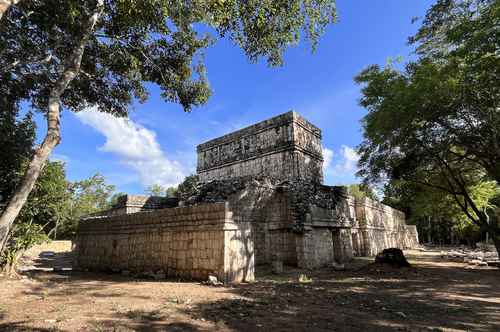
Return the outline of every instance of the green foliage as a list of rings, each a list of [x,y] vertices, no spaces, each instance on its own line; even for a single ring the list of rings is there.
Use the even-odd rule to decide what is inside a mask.
[[[256,61],[263,56],[270,65],[281,65],[285,48],[298,42],[302,32],[314,48],[327,25],[335,21],[335,4],[334,0],[252,1],[221,0],[214,1],[130,0],[104,0],[104,10],[87,44],[81,66],[81,72],[72,82],[62,97],[63,106],[74,111],[80,111],[93,106],[103,111],[122,116],[127,116],[129,107],[135,99],[142,102],[148,98],[145,83],[155,83],[161,88],[163,100],[181,104],[186,111],[206,102],[211,93],[206,77],[202,52],[217,38],[227,38],[243,49],[249,60]],[[59,65],[65,61],[80,37],[90,13],[96,8],[96,1],[66,0],[35,1],[25,0],[12,7],[0,23],[0,80],[2,88],[13,101],[28,99],[34,108],[45,112],[50,88],[54,79],[59,74]]]
[[[360,104],[369,111],[363,120],[364,140],[358,149],[360,154],[360,175],[365,178],[365,183],[378,184],[394,180],[411,183],[419,186],[427,200],[444,194],[445,199],[439,201],[443,206],[423,204],[427,208],[447,210],[453,200],[471,222],[492,232],[497,238],[500,234],[497,223],[487,224],[487,215],[483,209],[486,198],[500,180],[500,86],[497,81],[500,76],[500,42],[498,24],[500,17],[500,3],[496,1],[459,1],[439,0],[428,12],[418,33],[409,40],[417,46],[417,60],[408,63],[402,72],[389,65],[384,68],[374,65],[361,72],[356,78],[357,82],[363,85]]]
[[[150,186],[146,189],[145,193],[150,196],[162,196],[165,194],[166,190],[165,188],[158,184],[155,184]]]
[[[116,200],[118,196],[111,196],[115,190],[115,186],[107,184],[104,177],[101,174],[97,173],[89,178],[69,184],[68,190],[71,196],[69,208],[69,213],[68,218],[65,223],[60,226],[60,234],[66,237],[74,235],[78,225],[78,221],[82,216],[105,210],[111,207],[113,198]]]
[[[0,268],[7,268],[11,270],[15,267],[18,258],[21,253],[35,245],[40,244],[49,240],[48,236],[45,233],[42,226],[38,224],[34,224],[30,222],[23,222],[15,225],[11,231],[10,238],[7,246],[7,250],[5,250],[0,258]]]
[[[33,152],[33,146],[35,138],[35,125],[32,116],[29,112],[22,120],[18,120],[19,114],[17,106],[7,101],[5,97],[0,96],[0,157],[0,205],[6,202],[12,195],[19,181],[18,173],[27,159],[30,158]]]
[[[114,193],[109,199],[109,206],[111,207],[115,206],[118,202],[119,197],[126,195],[126,193],[122,192],[117,192],[119,193]]]
[[[384,188],[384,203],[401,210],[407,214],[408,220],[411,224],[416,224],[419,229],[419,233],[424,241],[434,240],[443,243],[448,243],[452,240],[460,242],[475,243],[480,240],[481,232],[479,227],[473,223],[452,195],[435,188],[417,184],[413,182],[397,180],[391,180]],[[500,193],[499,188],[494,181],[485,181],[471,186],[467,188],[476,206],[483,211],[493,206],[491,204]],[[471,208],[469,208],[469,214],[474,214]],[[434,225],[429,225],[431,221]]]
[[[149,186],[145,191],[146,194],[150,196],[163,196],[173,198],[173,197],[177,197],[177,191],[178,191],[177,187],[171,187],[165,188],[158,184],[154,184],[154,185]]]
[[[360,200],[365,198],[369,198],[378,201],[379,199],[373,189],[368,186],[364,184],[351,184],[347,186],[348,188],[349,194]]]
[[[58,226],[66,222],[69,217],[69,211],[71,195],[68,189],[69,183],[66,179],[64,164],[61,162],[54,162],[48,161],[44,167],[42,173],[38,179],[26,203],[18,216],[17,223],[23,223],[32,222],[41,226],[45,229],[47,233],[53,233],[54,237],[57,235],[57,230]],[[20,179],[25,170],[23,168],[16,176]]]
[[[198,193],[198,185],[199,179],[197,175],[190,175],[186,177],[182,183],[178,185],[177,192],[177,197],[182,200],[185,200],[193,196]]]
[[[115,186],[107,184],[105,178],[101,174],[97,173],[90,177],[90,178],[75,182],[71,184],[70,189],[73,195],[73,204],[72,208],[75,212],[72,215],[78,217],[82,215],[88,214],[106,209],[110,207],[110,198],[115,189]]]
[[[166,197],[173,198],[178,197],[178,187],[168,187],[165,192],[166,193]]]

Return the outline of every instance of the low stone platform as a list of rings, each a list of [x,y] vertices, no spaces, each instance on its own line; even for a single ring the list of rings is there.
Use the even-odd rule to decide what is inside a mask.
[[[265,264],[279,267],[284,264],[310,269],[347,262],[354,256],[370,256],[390,247],[405,249],[418,245],[418,236],[415,226],[406,225],[404,213],[367,198],[358,200],[348,194],[346,187],[329,186],[322,184],[322,168],[321,131],[295,112],[289,112],[202,144],[198,145],[198,183],[189,195],[180,194],[179,199],[125,195],[112,209],[82,220],[76,241],[77,257],[76,261],[79,267],[100,270],[112,269],[204,280],[211,274],[228,283],[253,280],[255,268]]]

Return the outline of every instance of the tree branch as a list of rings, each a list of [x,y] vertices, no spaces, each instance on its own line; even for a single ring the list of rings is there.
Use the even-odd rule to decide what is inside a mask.
[[[80,69],[82,59],[86,45],[104,8],[104,0],[98,0],[96,7],[86,23],[78,41],[71,51],[57,80],[51,89],[49,95],[47,118],[47,133],[41,145],[36,151],[30,163],[20,186],[16,191],[3,212],[0,217],[0,255],[5,247],[7,237],[14,221],[27,199],[35,184],[48,157],[54,148],[60,141],[60,111],[61,97],[68,86],[78,74]]]

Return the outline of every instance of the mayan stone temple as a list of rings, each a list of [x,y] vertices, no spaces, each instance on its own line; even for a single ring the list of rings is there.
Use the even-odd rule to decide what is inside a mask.
[[[388,247],[411,248],[419,242],[415,226],[406,225],[404,213],[369,199],[356,200],[344,188],[323,185],[322,163],[321,130],[294,112],[288,112],[204,143],[197,146],[199,182],[191,194],[173,198],[123,195],[113,209],[81,221],[76,241],[76,264],[82,269],[126,271],[133,273],[152,273],[160,276],[204,280],[212,275],[225,282],[253,281],[255,271],[268,264],[275,266],[286,265],[311,269],[349,261],[354,256],[371,256]]]

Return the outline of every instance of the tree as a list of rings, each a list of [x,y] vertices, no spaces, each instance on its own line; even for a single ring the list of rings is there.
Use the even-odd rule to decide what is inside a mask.
[[[6,268],[8,273],[13,272],[19,256],[22,252],[28,249],[33,245],[38,244],[49,239],[49,236],[56,239],[58,227],[65,224],[68,218],[70,198],[68,187],[68,182],[65,177],[64,164],[60,162],[52,162],[48,161],[34,187],[8,235],[6,249],[0,257],[0,269]],[[26,158],[24,163],[11,173],[14,182],[19,180],[22,176],[27,165],[28,158]]]
[[[149,186],[145,191],[147,195],[152,196],[162,196],[165,194],[166,190],[162,186],[158,184],[156,184]]]
[[[66,223],[62,224],[60,232],[64,236],[69,237],[75,234],[78,224],[79,219],[83,216],[108,209],[112,206],[112,199],[117,197],[112,194],[115,190],[115,186],[107,184],[105,179],[101,174],[97,173],[87,179],[75,182],[69,184],[69,190],[71,197],[68,217]]]
[[[54,240],[57,236],[59,227],[65,224],[70,216],[71,195],[69,189],[69,181],[67,181],[64,163],[48,161],[45,165],[40,176],[35,184],[35,186],[31,192],[17,219],[17,223],[31,223],[40,225],[47,235],[51,235]],[[20,172],[16,178],[21,178],[24,172]]]
[[[109,204],[110,208],[111,208],[117,204],[120,197],[127,195],[127,193],[123,192],[116,192],[118,193],[114,193],[109,199]]]
[[[188,176],[183,180],[183,182],[178,185],[177,190],[177,197],[181,200],[186,200],[193,196],[195,196],[199,191],[198,185],[199,183],[199,178],[197,175],[193,174]]]
[[[373,200],[378,201],[379,199],[373,190],[373,189],[368,186],[364,184],[351,184],[347,186],[349,193],[357,199],[363,199],[367,197]]]
[[[178,197],[178,187],[169,187],[165,190],[166,196],[166,197],[173,198]]]
[[[145,191],[146,194],[150,196],[162,196],[169,197],[174,198],[172,197],[177,197],[177,187],[169,187],[165,188],[158,184],[154,184],[154,185],[149,186]]]
[[[436,188],[417,184],[418,183],[392,179],[384,186],[384,196],[383,203],[401,210],[405,212],[410,223],[417,225],[421,238],[430,243],[436,241],[440,243],[448,243],[452,244],[459,240],[465,241],[470,245],[480,240],[481,233],[479,227],[471,222],[460,206],[456,202],[453,196]],[[482,181],[467,188],[474,202],[480,209],[485,210],[490,206],[492,201],[500,194],[499,189],[494,181]],[[435,184],[440,180],[434,180]]]
[[[365,178],[365,183],[379,183],[393,179],[403,180],[438,190],[450,195],[470,221],[491,234],[497,249],[500,253],[500,228],[497,222],[489,222],[488,214],[474,201],[470,188],[484,181],[500,181],[500,86],[497,81],[500,76],[500,31],[496,28],[500,17],[500,3],[496,1],[477,0],[463,1],[440,0],[428,11],[419,32],[409,40],[417,46],[417,60],[408,63],[402,72],[389,65],[383,68],[373,65],[356,76],[356,81],[363,85],[360,104],[369,111],[363,120],[364,140],[358,149],[361,156],[359,175]]]
[[[147,99],[146,82],[159,85],[165,100],[181,104],[186,111],[206,102],[210,94],[200,51],[209,45],[212,39],[197,27],[206,26],[220,38],[227,37],[242,49],[252,62],[264,56],[270,65],[282,65],[283,52],[290,45],[298,42],[303,31],[314,48],[324,28],[335,20],[335,4],[333,0],[283,1],[239,1],[103,0],[59,0],[33,1],[25,0],[10,8],[0,20],[0,79],[3,91],[7,91],[14,100],[28,100],[33,108],[44,113],[47,119],[47,135],[34,154],[23,181],[0,217],[0,251],[3,246],[6,235],[32,189],[49,154],[60,141],[60,119],[61,107],[74,111],[81,111],[90,107],[119,116],[127,116],[129,104],[136,100],[143,101]]]
[[[35,125],[29,112],[22,120],[18,120],[19,114],[18,107],[0,96],[0,106],[2,111],[0,113],[0,157],[0,195],[0,210],[2,204],[6,203],[11,196],[19,182],[18,174],[24,163],[32,156],[35,137]]]

